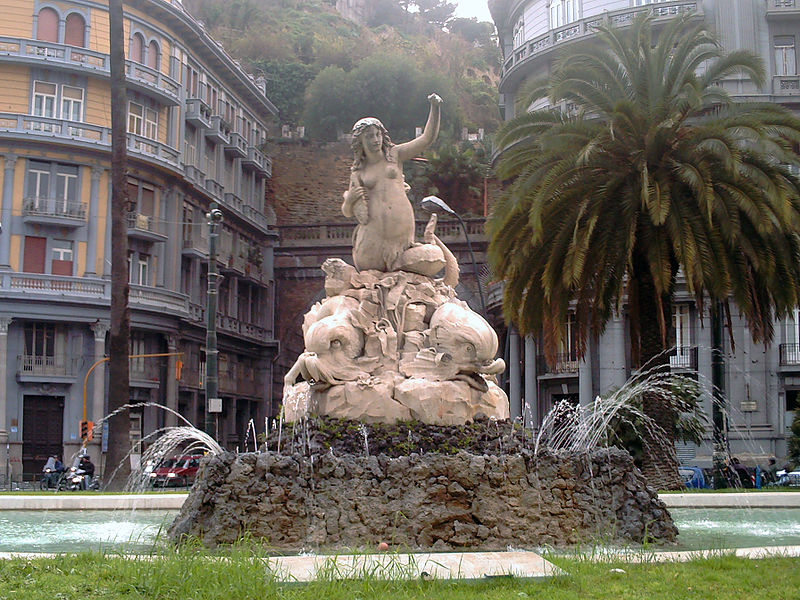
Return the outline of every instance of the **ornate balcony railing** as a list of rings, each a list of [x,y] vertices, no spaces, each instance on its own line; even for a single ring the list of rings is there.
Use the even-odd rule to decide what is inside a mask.
[[[255,324],[244,322],[235,317],[224,315],[218,313],[216,319],[218,331],[248,338],[260,342],[265,343],[271,340],[270,332],[265,328]],[[198,324],[205,324],[205,308],[196,304],[190,303],[188,309],[188,316],[189,320]]]
[[[186,106],[185,119],[191,123],[196,127],[201,128],[206,128],[210,127],[211,119],[211,109],[201,98],[188,98],[186,101]]]
[[[677,15],[692,12],[702,17],[702,4],[696,1],[672,1],[625,9],[605,12],[600,15],[586,17],[550,31],[527,41],[519,47],[514,49],[504,62],[502,76],[504,78],[520,65],[530,59],[544,52],[574,40],[592,35],[599,24],[606,23],[618,26],[623,26],[632,22],[636,14],[643,12],[649,12],[655,17],[656,21],[671,18]]]
[[[272,162],[270,158],[265,155],[257,148],[253,146],[249,146],[247,152],[247,156],[242,159],[242,164],[254,169],[257,172],[266,177],[271,177],[272,171]]]
[[[130,285],[129,296],[129,302],[132,308],[136,308],[144,310],[155,310],[186,318],[189,314],[189,306],[188,297],[183,294],[162,288],[137,285]]]
[[[793,14],[800,15],[800,6],[797,0],[768,0],[767,3],[766,12],[767,18],[776,17],[785,17]]]
[[[85,221],[86,217],[86,203],[77,202],[73,202],[57,198],[35,197],[28,197],[23,200],[23,217],[49,217],[57,219],[63,219],[79,221]]]
[[[800,344],[796,343],[784,343],[779,345],[779,362],[780,366],[795,366],[800,365]]]
[[[320,246],[352,246],[352,237],[355,227],[355,223],[327,223],[315,225],[296,225],[279,227],[281,246],[285,247]],[[435,235],[445,243],[464,243],[465,239],[463,231],[458,221],[438,221]],[[485,219],[481,218],[464,220],[472,245],[485,241]],[[428,221],[416,221],[416,239],[421,239],[426,225]]]
[[[580,362],[575,352],[570,352],[566,353],[557,353],[555,363],[552,367],[548,365],[544,355],[537,356],[537,369],[539,375],[552,374],[574,374],[578,372]]]
[[[779,75],[773,77],[773,94],[777,96],[796,96],[800,95],[800,75]]]
[[[110,150],[111,142],[111,133],[109,128],[82,122],[16,113],[0,113],[0,137],[12,136],[23,139],[38,139],[47,143],[60,142],[66,144],[89,144],[102,146]],[[128,133],[128,150],[131,156],[171,168],[180,172],[180,152],[163,143],[130,133]]]
[[[60,300],[68,301],[72,298],[78,297],[82,299],[103,300],[110,298],[110,282],[105,280],[45,274],[8,272],[0,274],[0,293],[7,292],[12,292],[16,294],[23,292],[29,295],[44,295]]]
[[[680,346],[672,349],[669,354],[670,367],[673,369],[691,370],[696,371],[698,367],[698,348],[695,346]]]
[[[78,371],[78,363],[81,359],[67,357],[62,355],[58,356],[34,355],[19,355],[17,358],[18,365],[17,370],[18,375],[23,377],[28,376],[55,376],[68,377],[75,376]]]

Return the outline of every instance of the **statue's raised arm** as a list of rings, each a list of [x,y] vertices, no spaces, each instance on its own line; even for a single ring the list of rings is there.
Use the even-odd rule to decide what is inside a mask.
[[[428,96],[430,107],[428,118],[422,134],[418,137],[406,143],[400,144],[396,147],[399,161],[402,162],[419,155],[437,139],[440,126],[441,109],[442,99],[437,94],[433,93]]]

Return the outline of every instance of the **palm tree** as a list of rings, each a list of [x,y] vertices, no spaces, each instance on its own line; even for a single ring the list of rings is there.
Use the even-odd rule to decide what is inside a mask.
[[[608,319],[627,304],[633,353],[641,366],[667,369],[673,291],[679,270],[701,310],[705,301],[721,301],[730,320],[728,302],[732,300],[747,321],[754,341],[771,341],[774,321],[799,303],[800,288],[800,181],[797,176],[800,121],[779,105],[759,103],[735,103],[719,83],[732,75],[745,74],[759,88],[765,83],[764,68],[757,56],[745,51],[726,53],[703,25],[693,25],[688,16],[672,20],[656,33],[651,16],[640,16],[625,30],[600,25],[591,43],[570,46],[555,64],[550,78],[533,84],[525,106],[544,106],[511,119],[498,134],[498,174],[511,183],[489,219],[490,259],[496,275],[505,280],[504,313],[524,333],[541,333],[549,363],[554,359],[569,311],[577,324],[579,353],[584,354],[589,336],[600,336]],[[654,485],[679,486],[673,445],[675,413],[656,398],[643,398],[644,412],[662,428],[665,436],[646,435],[643,471]]]

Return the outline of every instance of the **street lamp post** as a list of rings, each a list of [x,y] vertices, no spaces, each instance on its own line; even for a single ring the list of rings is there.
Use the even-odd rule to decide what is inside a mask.
[[[478,276],[478,272],[477,265],[467,229],[465,223],[459,214],[452,209],[445,201],[438,197],[434,196],[428,196],[423,198],[420,204],[423,209],[429,212],[440,214],[448,214],[456,217],[460,224],[464,232],[468,250],[469,251],[473,267],[473,273],[477,284],[481,307],[481,315],[486,316],[486,306],[481,282]]]
[[[218,358],[216,324],[216,320],[218,301],[218,288],[217,247],[218,229],[222,219],[222,213],[217,207],[216,203],[211,203],[210,211],[206,214],[209,228],[209,253],[206,314],[207,320],[206,351],[206,401],[205,432],[217,439],[216,415],[221,411],[221,401],[218,395]]]

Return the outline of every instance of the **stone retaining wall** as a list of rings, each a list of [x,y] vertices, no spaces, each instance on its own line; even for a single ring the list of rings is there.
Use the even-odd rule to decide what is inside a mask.
[[[207,458],[181,511],[168,532],[173,541],[188,536],[198,537],[208,547],[235,542],[245,534],[274,548],[287,550],[371,547],[384,540],[394,548],[447,550],[451,549],[490,550],[604,541],[642,542],[646,536],[653,541],[673,542],[678,533],[665,507],[645,482],[626,452],[614,449],[579,455],[533,457],[531,453],[505,456],[476,456],[464,452],[451,456],[434,454],[399,457],[337,457],[330,453],[310,458],[269,453],[237,455],[230,453]]]

